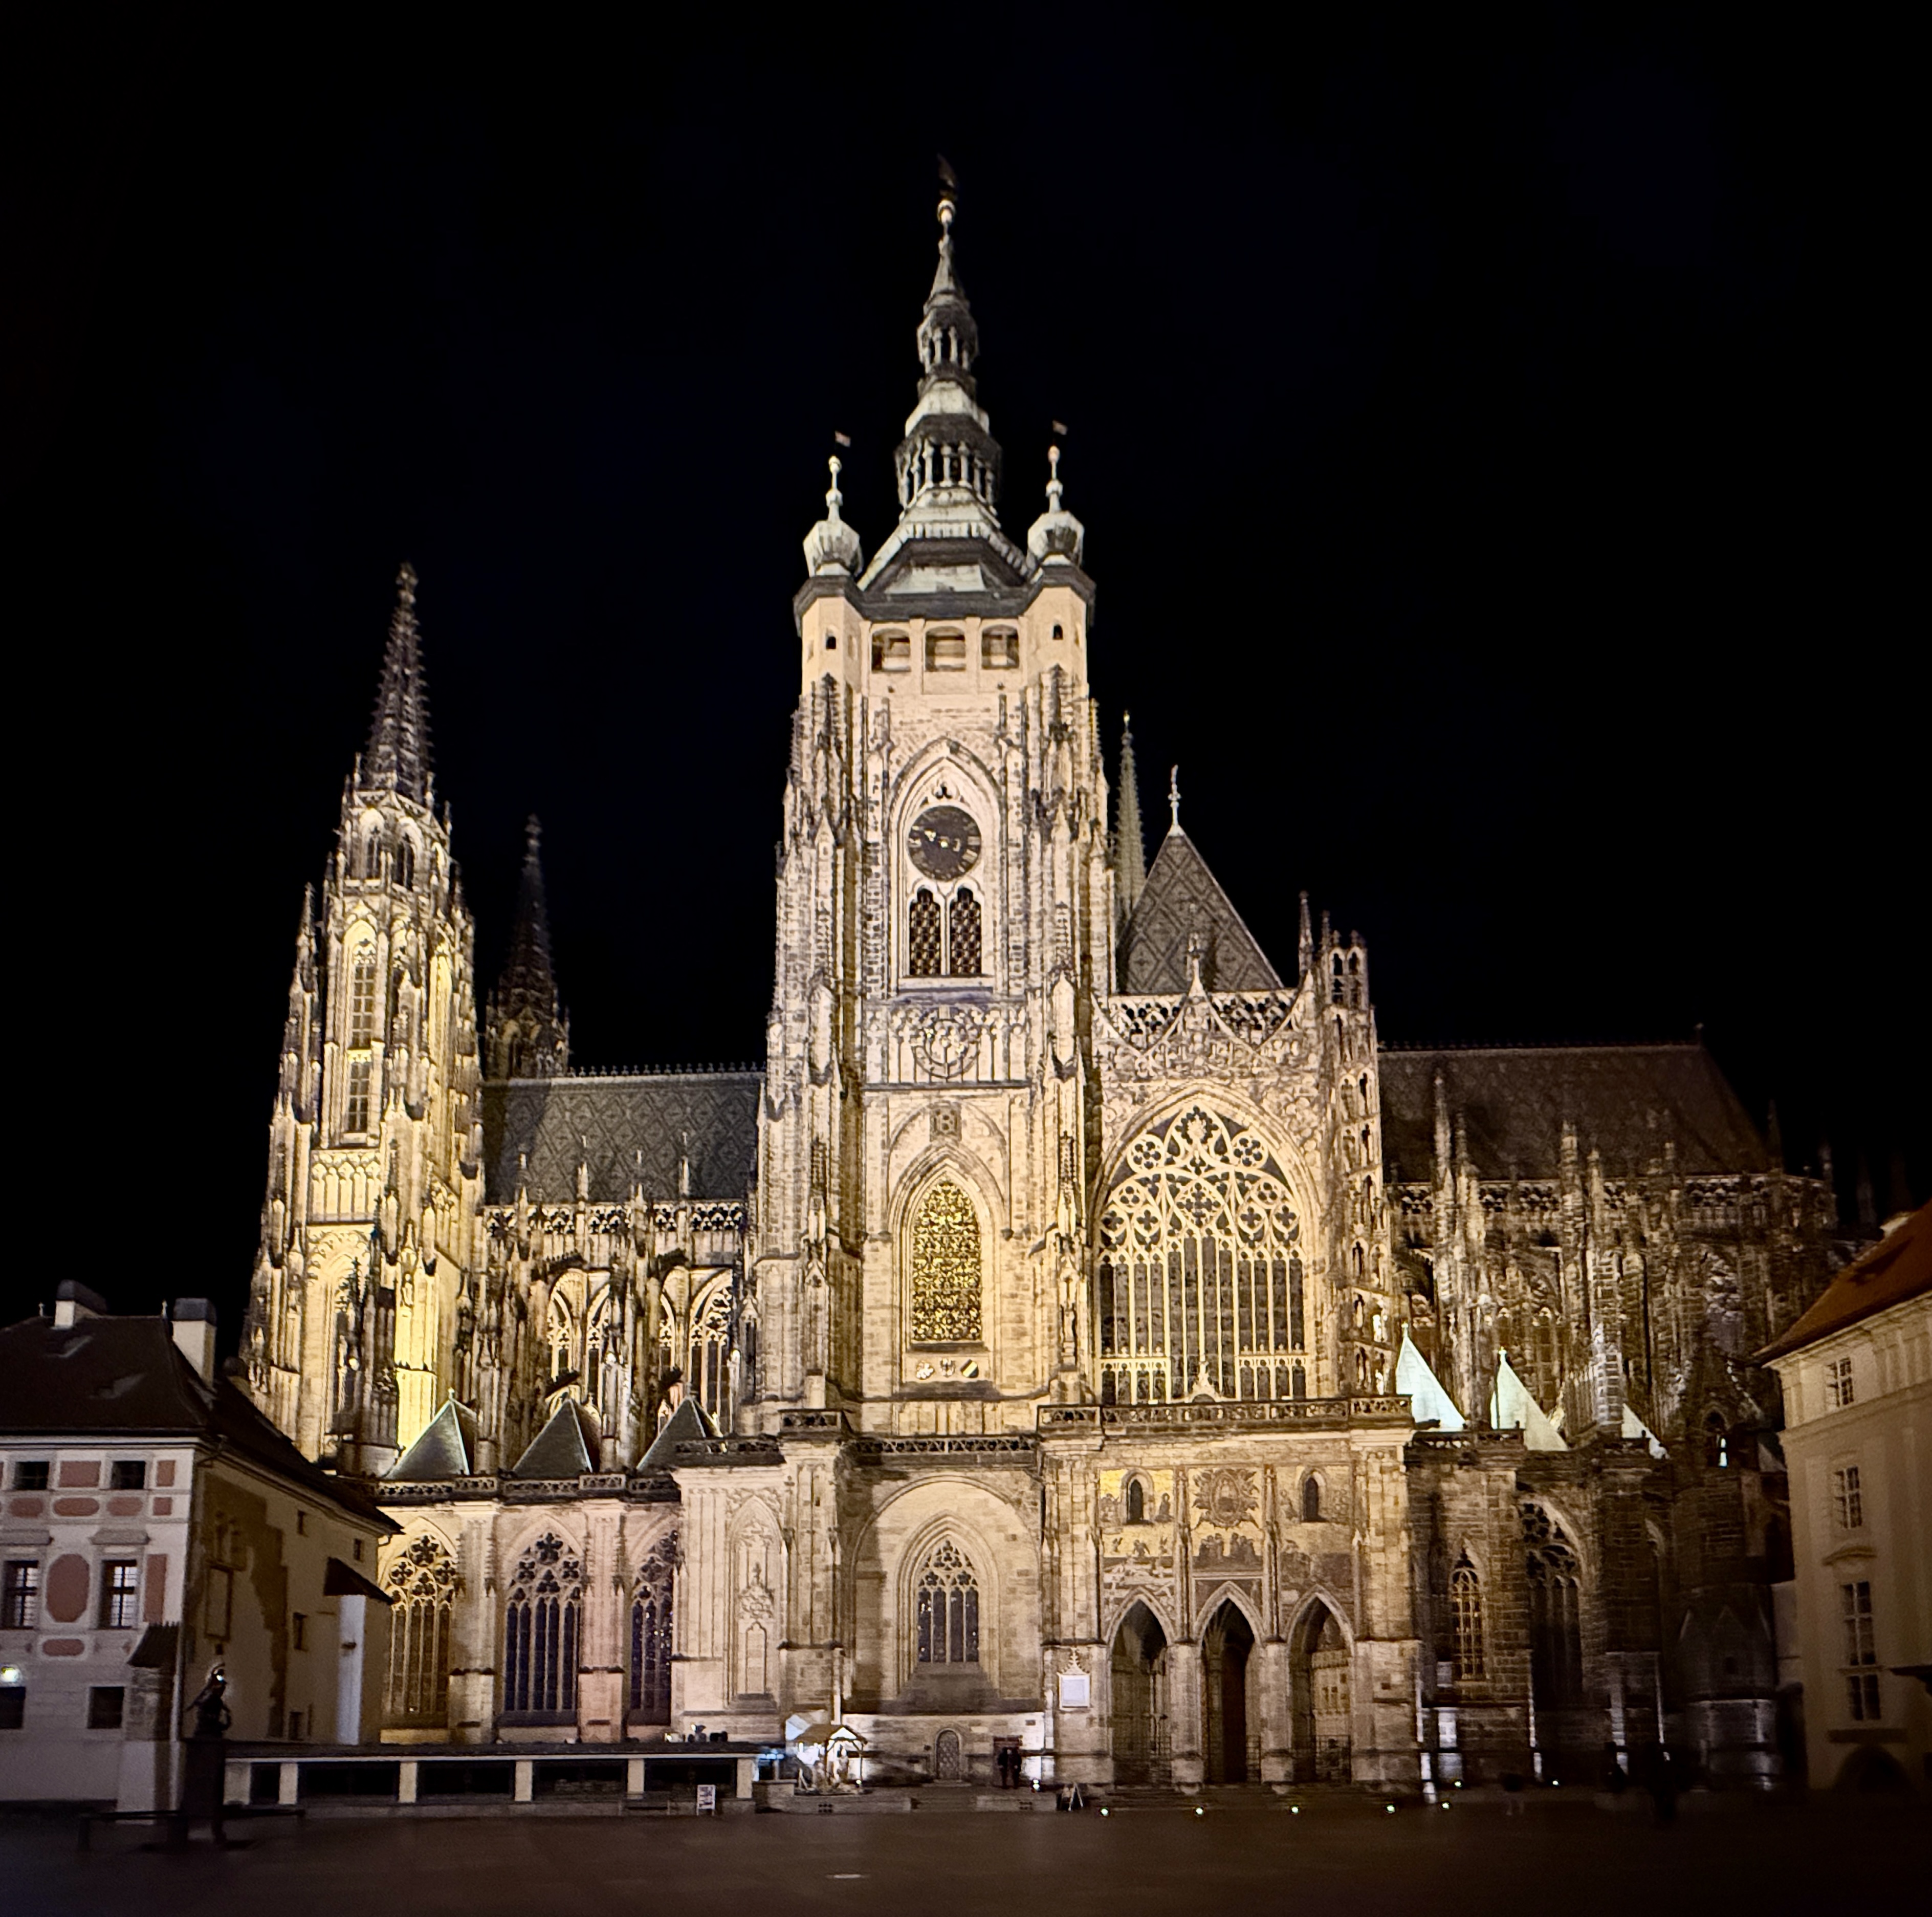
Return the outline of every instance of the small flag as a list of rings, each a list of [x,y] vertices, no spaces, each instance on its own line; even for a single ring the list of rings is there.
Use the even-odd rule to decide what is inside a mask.
[[[1052,431],[1056,436],[1064,437],[1067,436],[1069,430],[1065,423],[1058,420],[1052,420],[1051,423]]]
[[[852,443],[849,436],[844,433],[835,430],[832,437],[838,446],[850,449]]]

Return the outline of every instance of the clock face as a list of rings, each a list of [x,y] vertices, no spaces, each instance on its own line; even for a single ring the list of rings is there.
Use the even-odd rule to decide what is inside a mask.
[[[922,874],[938,880],[950,881],[970,869],[978,861],[982,845],[978,827],[970,816],[957,806],[940,805],[928,808],[914,821],[909,831],[908,853],[914,865]]]

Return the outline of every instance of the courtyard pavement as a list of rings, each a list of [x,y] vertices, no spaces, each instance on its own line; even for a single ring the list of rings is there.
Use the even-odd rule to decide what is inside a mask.
[[[70,1819],[0,1817],[0,1912],[35,1917],[116,1910],[156,1917],[247,1911],[259,1917],[481,1917],[538,1913],[894,1912],[1008,1917],[1320,1910],[1358,1917],[1649,1917],[1678,1909],[1715,1917],[1852,1912],[1898,1899],[1922,1909],[1932,1858],[1932,1816],[1924,1803],[1690,1798],[1674,1826],[1540,1796],[1517,1817],[1495,1805],[1459,1801],[1448,1812],[1330,1802],[1292,1814],[1279,1801],[1228,1803],[1016,1817],[920,1811],[901,1816],[667,1818],[490,1816],[454,1821],[317,1816],[231,1825],[237,1846],[218,1852],[200,1834],[186,1856],[160,1853],[148,1826],[103,1826],[82,1854]]]

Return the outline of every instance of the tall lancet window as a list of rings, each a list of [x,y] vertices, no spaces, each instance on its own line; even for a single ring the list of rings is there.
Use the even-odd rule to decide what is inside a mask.
[[[386,1718],[392,1726],[442,1727],[447,1724],[453,1604],[458,1581],[456,1566],[447,1549],[434,1537],[417,1538],[393,1561],[382,1581],[390,1598],[390,1654],[386,1696]]]
[[[916,1588],[916,1660],[919,1665],[974,1666],[980,1662],[980,1594],[972,1567],[954,1543],[943,1540],[928,1558]]]
[[[506,1615],[504,1706],[506,1713],[562,1714],[574,1712],[582,1580],[581,1562],[554,1534],[545,1534],[525,1552],[512,1580]]]
[[[373,1042],[376,1002],[376,968],[374,957],[366,952],[357,957],[352,967],[348,1042],[351,1048],[366,1048]]]
[[[981,911],[979,902],[970,888],[962,887],[954,896],[950,911],[950,973],[956,976],[976,976],[981,971]]]
[[[938,976],[942,972],[942,914],[939,902],[931,890],[921,886],[915,894],[908,911],[908,970],[913,976]]]
[[[1453,1677],[1456,1683],[1481,1680],[1486,1674],[1481,1592],[1477,1572],[1465,1554],[1450,1574],[1450,1597],[1453,1638]]]
[[[647,1724],[666,1724],[670,1721],[671,1654],[674,1641],[674,1588],[676,1547],[674,1535],[660,1540],[650,1551],[638,1574],[632,1606],[629,1707],[631,1716]]]
[[[910,1250],[911,1336],[916,1342],[976,1341],[982,1336],[980,1238],[977,1216],[967,1195],[950,1181],[940,1180],[926,1195],[914,1219]]]

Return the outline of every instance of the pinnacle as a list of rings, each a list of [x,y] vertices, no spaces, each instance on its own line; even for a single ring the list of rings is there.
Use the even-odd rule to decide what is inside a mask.
[[[358,784],[363,790],[388,789],[418,804],[427,804],[430,780],[430,747],[428,705],[415,604],[417,574],[406,562],[398,574],[397,604],[392,616],[380,687],[367,748],[360,761]]]

